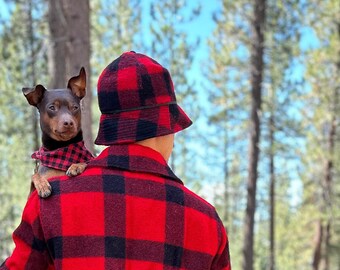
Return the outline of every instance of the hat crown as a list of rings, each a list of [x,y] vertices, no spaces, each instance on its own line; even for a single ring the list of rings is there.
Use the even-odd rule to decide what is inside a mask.
[[[98,101],[101,112],[105,114],[117,113],[132,110],[138,110],[155,106],[161,106],[176,102],[173,84],[169,73],[167,69],[161,66],[158,62],[147,56],[133,52],[126,52],[106,67],[100,76],[98,82]]]
[[[106,67],[99,77],[98,84],[98,100],[100,109],[102,113],[100,119],[98,134],[95,143],[101,145],[108,145],[126,143],[132,143],[146,139],[165,135],[175,133],[186,128],[192,124],[190,119],[176,102],[175,94],[172,80],[167,69],[151,58],[145,55],[132,52],[126,52],[119,57]]]

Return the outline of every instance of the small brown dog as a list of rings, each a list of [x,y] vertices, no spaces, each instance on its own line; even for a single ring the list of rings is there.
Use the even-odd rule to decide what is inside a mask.
[[[80,102],[86,93],[86,76],[85,69],[81,68],[79,75],[71,78],[69,81],[66,89],[57,89],[47,90],[43,85],[38,85],[33,88],[23,88],[22,90],[29,104],[36,107],[39,111],[40,115],[40,125],[42,132],[42,147],[32,155],[32,158],[39,160],[39,166],[36,173],[32,177],[31,193],[36,188],[40,197],[48,197],[51,193],[51,187],[46,179],[55,176],[60,176],[64,175],[73,176],[80,174],[85,170],[88,161],[93,158],[92,154],[85,148],[82,135],[81,126],[81,109]]]

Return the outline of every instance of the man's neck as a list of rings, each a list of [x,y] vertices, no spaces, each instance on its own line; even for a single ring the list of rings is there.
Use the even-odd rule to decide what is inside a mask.
[[[156,151],[160,153],[167,162],[169,160],[173,147],[174,134],[170,134],[168,135],[151,138],[141,141],[136,142],[136,144],[142,145],[151,148]]]

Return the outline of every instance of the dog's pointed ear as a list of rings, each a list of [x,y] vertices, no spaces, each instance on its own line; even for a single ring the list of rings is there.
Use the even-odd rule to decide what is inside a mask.
[[[27,100],[30,105],[37,107],[37,106],[41,101],[43,98],[44,94],[46,90],[44,86],[39,84],[40,85],[37,85],[33,88],[22,88],[22,91]]]
[[[80,70],[79,75],[71,78],[68,82],[67,88],[71,89],[72,93],[81,99],[85,96],[86,92],[86,73],[84,68],[83,66]]]

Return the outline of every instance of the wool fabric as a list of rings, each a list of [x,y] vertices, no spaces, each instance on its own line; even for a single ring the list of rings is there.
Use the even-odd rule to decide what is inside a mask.
[[[99,78],[97,87],[99,108],[101,112],[100,123],[98,134],[95,143],[99,145],[107,145],[136,142],[146,139],[175,133],[190,126],[192,122],[183,110],[177,103],[172,80],[169,71],[153,59],[145,55],[131,51],[124,53],[105,68]]]
[[[31,158],[38,160],[41,165],[58,170],[67,171],[69,167],[73,164],[78,163],[86,163],[93,159],[93,155],[87,150],[85,146],[84,141],[79,141],[81,142],[74,143],[67,146],[63,147],[53,150],[49,150],[44,147],[42,147],[37,151],[32,154]]]
[[[208,203],[185,187],[182,182],[171,170],[162,156],[153,149],[135,144],[130,145],[115,145],[106,149],[95,159],[89,162],[86,170],[80,175],[72,178],[60,177],[51,179],[52,195],[46,199],[39,199],[36,191],[32,193],[25,208],[20,226],[16,229],[13,235],[16,247],[12,255],[0,269],[32,269],[37,270],[50,269],[75,270],[125,269],[208,270],[230,270],[229,247],[226,231],[213,206]]]

